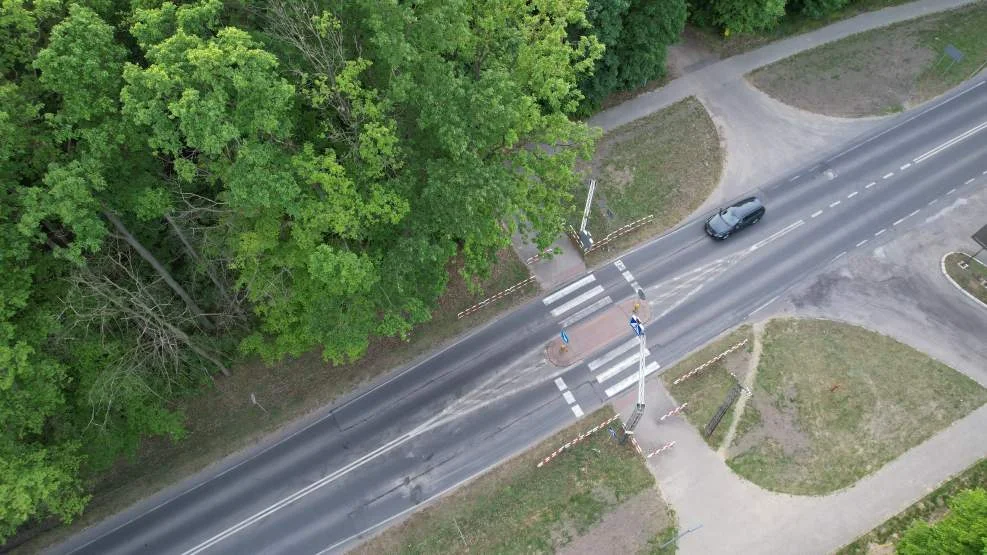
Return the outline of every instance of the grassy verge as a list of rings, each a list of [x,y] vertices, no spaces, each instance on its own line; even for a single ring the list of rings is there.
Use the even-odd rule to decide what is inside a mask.
[[[753,72],[749,78],[758,87],[779,100],[806,110],[829,115],[849,117],[886,114],[900,111],[939,95],[967,79],[987,61],[987,6],[982,2],[955,10],[928,16],[865,32],[806,51]],[[946,45],[952,45],[961,51],[963,59],[955,63],[943,53]]]
[[[946,256],[945,263],[946,272],[953,281],[982,302],[987,303],[987,287],[982,280],[987,280],[987,267],[963,253],[952,253]],[[968,267],[964,268],[959,266],[958,262],[965,262]]]
[[[729,466],[740,475],[767,489],[794,494],[826,494],[850,485],[986,402],[987,391],[965,376],[915,350],[888,337],[857,327],[829,321],[786,319],[767,324],[753,400],[762,420],[738,436],[736,454],[727,460]]]
[[[757,35],[733,34],[725,37],[719,30],[710,28],[695,28],[706,45],[722,57],[734,56],[760,47],[769,43],[814,30],[854,16],[892,6],[906,3],[912,0],[854,0],[842,9],[820,18],[810,18],[796,13],[785,15],[774,29]]]
[[[678,530],[677,526],[669,526],[660,531],[649,543],[647,551],[647,555],[672,555],[677,552],[677,547],[676,543],[670,543],[678,534]]]
[[[412,516],[402,524],[384,532],[356,550],[357,554],[398,553],[541,553],[553,551],[587,530],[624,499],[653,486],[654,478],[629,443],[621,446],[603,430],[588,437],[542,468],[536,468],[537,462],[572,437],[613,415],[613,410],[608,405],[572,426]]]
[[[480,293],[471,294],[458,273],[458,262],[450,265],[450,283],[431,321],[415,329],[410,342],[393,339],[373,340],[365,358],[356,363],[335,367],[323,362],[318,353],[310,353],[296,360],[285,361],[272,370],[258,361],[250,361],[234,368],[230,378],[217,381],[216,387],[184,401],[180,408],[186,413],[189,432],[187,439],[178,443],[154,437],[145,442],[134,460],[122,460],[107,472],[92,479],[93,498],[83,514],[70,526],[60,526],[40,534],[22,547],[26,551],[35,551],[42,546],[60,541],[84,527],[98,522],[147,496],[196,472],[225,456],[242,448],[341,395],[424,354],[441,344],[533,296],[538,290],[534,285],[461,320],[456,317],[459,311],[528,277],[528,269],[511,250],[504,250]],[[251,393],[265,409],[266,413],[250,403]]]
[[[751,346],[752,332],[750,326],[743,326],[719,340],[712,343],[662,374],[662,380],[672,396],[679,403],[689,403],[684,415],[702,434],[707,424],[717,410],[736,381],[728,372],[746,368]],[[691,371],[746,338],[748,344],[678,384],[674,384],[675,379]],[[714,449],[718,449],[731,424],[734,412],[730,410],[724,416],[712,435],[703,439]]]
[[[913,521],[921,519],[931,523],[941,517],[947,509],[947,501],[962,490],[976,488],[987,488],[987,459],[984,459],[944,483],[931,493],[863,536],[841,549],[837,554],[844,555],[865,555],[869,553],[871,545],[895,544]]]
[[[602,260],[614,251],[619,251],[676,225],[701,205],[718,183],[723,166],[723,155],[715,126],[700,102],[690,97],[654,114],[624,125],[605,134],[599,143],[590,172],[598,182],[588,228],[597,242],[618,228],[652,214],[656,217],[652,222],[591,253],[586,262],[591,265]],[[578,228],[581,211],[572,222]]]

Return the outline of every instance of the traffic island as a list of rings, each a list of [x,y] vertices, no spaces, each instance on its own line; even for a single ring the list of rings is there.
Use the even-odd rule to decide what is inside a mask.
[[[569,340],[567,345],[559,335],[546,346],[546,358],[556,367],[566,367],[579,362],[589,355],[619,339],[633,337],[633,332],[629,325],[630,316],[635,315],[646,324],[651,318],[651,309],[649,303],[635,298],[629,298],[610,307],[598,315],[565,330]]]

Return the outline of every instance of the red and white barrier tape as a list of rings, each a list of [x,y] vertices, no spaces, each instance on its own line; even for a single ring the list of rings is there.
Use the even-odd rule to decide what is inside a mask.
[[[555,458],[565,450],[571,447],[615,420],[619,417],[615,415],[609,419],[590,429],[576,437],[575,439],[563,445],[554,451],[548,456],[538,463],[536,467],[540,468],[545,464],[549,462]]]
[[[667,418],[676,415],[680,413],[687,407],[688,403],[684,403],[681,405],[673,409],[664,415],[659,418],[659,421],[663,421]]]
[[[467,315],[472,313],[489,304],[504,297],[535,280],[534,276],[530,276],[530,277],[472,306],[457,314],[457,318],[460,319]]]
[[[744,340],[726,350],[693,370],[674,380],[672,385],[676,385],[699,372],[709,366],[713,364],[725,356],[747,343],[749,339],[744,339]]]
[[[646,458],[650,458],[659,454],[670,448],[675,445],[675,440],[667,443],[659,448],[646,455]]]
[[[631,436],[630,440],[635,448],[639,454],[643,455],[643,451],[637,441],[635,437]]]

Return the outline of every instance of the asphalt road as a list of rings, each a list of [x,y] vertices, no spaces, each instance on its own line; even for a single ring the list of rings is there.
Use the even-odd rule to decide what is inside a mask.
[[[645,289],[655,317],[648,327],[649,361],[665,367],[772,302],[787,289],[851,250],[881,243],[951,196],[987,184],[987,85],[980,80],[917,112],[907,113],[835,153],[820,153],[819,161],[758,190],[768,209],[762,222],[720,243],[706,238],[698,219],[620,257],[620,267],[608,262],[559,295],[547,295],[477,330],[472,335],[328,412],[323,418],[253,457],[139,515],[121,514],[55,548],[60,553],[312,553],[341,551],[373,527],[401,515],[519,451],[602,404],[629,384],[636,367],[632,343],[622,340],[561,373],[572,402],[564,398],[552,367],[542,361],[543,346],[558,334],[560,322],[597,304],[600,308],[633,295],[632,280]]]

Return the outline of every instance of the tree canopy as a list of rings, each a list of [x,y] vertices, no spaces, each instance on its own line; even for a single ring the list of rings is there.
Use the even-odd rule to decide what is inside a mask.
[[[960,492],[948,501],[949,513],[932,526],[923,520],[916,520],[907,530],[897,545],[897,552],[903,555],[922,555],[932,553],[964,554],[979,555],[987,552],[987,491],[979,488]]]
[[[409,4],[371,0],[274,0],[245,3],[99,0],[4,0],[0,10],[0,264],[5,275],[0,287],[0,542],[28,521],[54,517],[69,520],[86,506],[85,480],[154,434],[181,439],[185,421],[174,401],[231,371],[240,357],[258,355],[270,363],[316,349],[333,365],[360,358],[372,337],[402,337],[429,317],[445,287],[450,259],[462,254],[466,276],[484,276],[515,229],[543,247],[554,241],[570,208],[576,160],[590,157],[596,134],[571,117],[585,99],[581,89],[605,49],[589,25],[586,0],[458,0]]]

